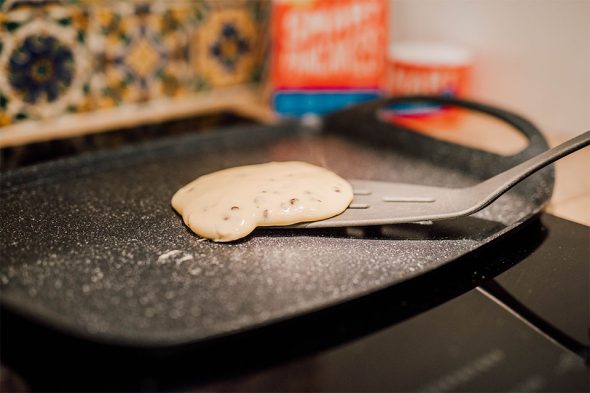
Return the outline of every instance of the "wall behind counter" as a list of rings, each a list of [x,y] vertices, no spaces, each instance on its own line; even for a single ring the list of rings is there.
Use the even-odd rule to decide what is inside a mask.
[[[391,0],[390,24],[390,42],[410,40],[432,40],[445,41],[465,45],[476,54],[470,96],[513,110],[531,119],[544,131],[569,137],[590,129],[590,0],[504,0],[500,1],[478,0]]]

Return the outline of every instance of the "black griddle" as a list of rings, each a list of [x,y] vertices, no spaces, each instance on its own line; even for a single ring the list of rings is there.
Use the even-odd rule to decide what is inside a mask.
[[[372,294],[300,317],[199,344],[157,349],[137,347],[129,348],[82,339],[2,309],[0,335],[3,388],[8,391],[20,391],[15,380],[19,375],[31,391],[297,391],[478,391],[588,391],[588,329],[590,319],[587,296],[590,249],[587,241],[590,228],[542,213],[497,240],[437,269]],[[496,302],[485,294],[500,294],[491,288],[499,286],[513,295]],[[585,354],[567,346],[572,339],[585,349]],[[538,316],[524,324],[526,314]],[[5,383],[10,377],[12,388]]]
[[[0,283],[2,308],[83,340],[137,348],[169,348],[205,342],[289,320],[389,288],[435,270],[493,243],[536,216],[551,196],[554,180],[552,167],[544,169],[518,185],[487,208],[471,217],[434,223],[331,230],[286,230],[259,229],[246,239],[226,245],[201,240],[186,228],[169,204],[172,194],[181,186],[200,175],[231,166],[286,160],[303,160],[326,167],[347,178],[399,181],[449,187],[467,186],[502,171],[548,148],[546,141],[533,125],[517,115],[483,105],[449,98],[415,97],[406,100],[428,100],[486,112],[506,121],[529,138],[529,146],[516,156],[507,157],[444,142],[379,120],[379,109],[397,100],[382,100],[349,109],[326,118],[321,131],[288,122],[275,126],[253,126],[224,129],[73,158],[27,168],[4,174],[0,180],[2,204],[0,208]]]

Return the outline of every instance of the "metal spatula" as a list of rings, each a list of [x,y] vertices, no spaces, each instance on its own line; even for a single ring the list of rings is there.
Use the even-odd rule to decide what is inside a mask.
[[[410,184],[361,180],[351,180],[354,192],[354,199],[347,209],[339,215],[325,220],[296,224],[283,228],[317,228],[380,225],[440,220],[470,215],[484,208],[525,178],[555,161],[590,144],[590,130],[558,146],[544,152],[514,167],[471,187],[454,189]]]

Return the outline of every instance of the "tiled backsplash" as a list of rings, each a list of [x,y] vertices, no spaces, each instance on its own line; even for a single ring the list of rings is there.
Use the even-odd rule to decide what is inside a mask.
[[[72,134],[99,131],[101,127],[112,128],[128,124],[186,115],[197,110],[204,94],[230,88],[230,92],[211,98],[217,100],[237,100],[231,89],[256,83],[260,78],[264,62],[265,34],[271,2],[242,0],[104,1],[0,1],[0,145],[11,144],[10,138],[28,135],[22,140],[29,141],[52,138],[52,132],[66,129]]]

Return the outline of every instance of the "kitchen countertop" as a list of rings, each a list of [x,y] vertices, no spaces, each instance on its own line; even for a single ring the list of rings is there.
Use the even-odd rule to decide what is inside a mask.
[[[590,226],[590,176],[587,171],[590,166],[590,155],[587,147],[585,150],[566,157],[556,163],[556,183],[554,195],[550,204],[547,210],[551,213],[559,217]],[[553,146],[567,139],[561,135],[555,134],[548,137],[550,144]]]

